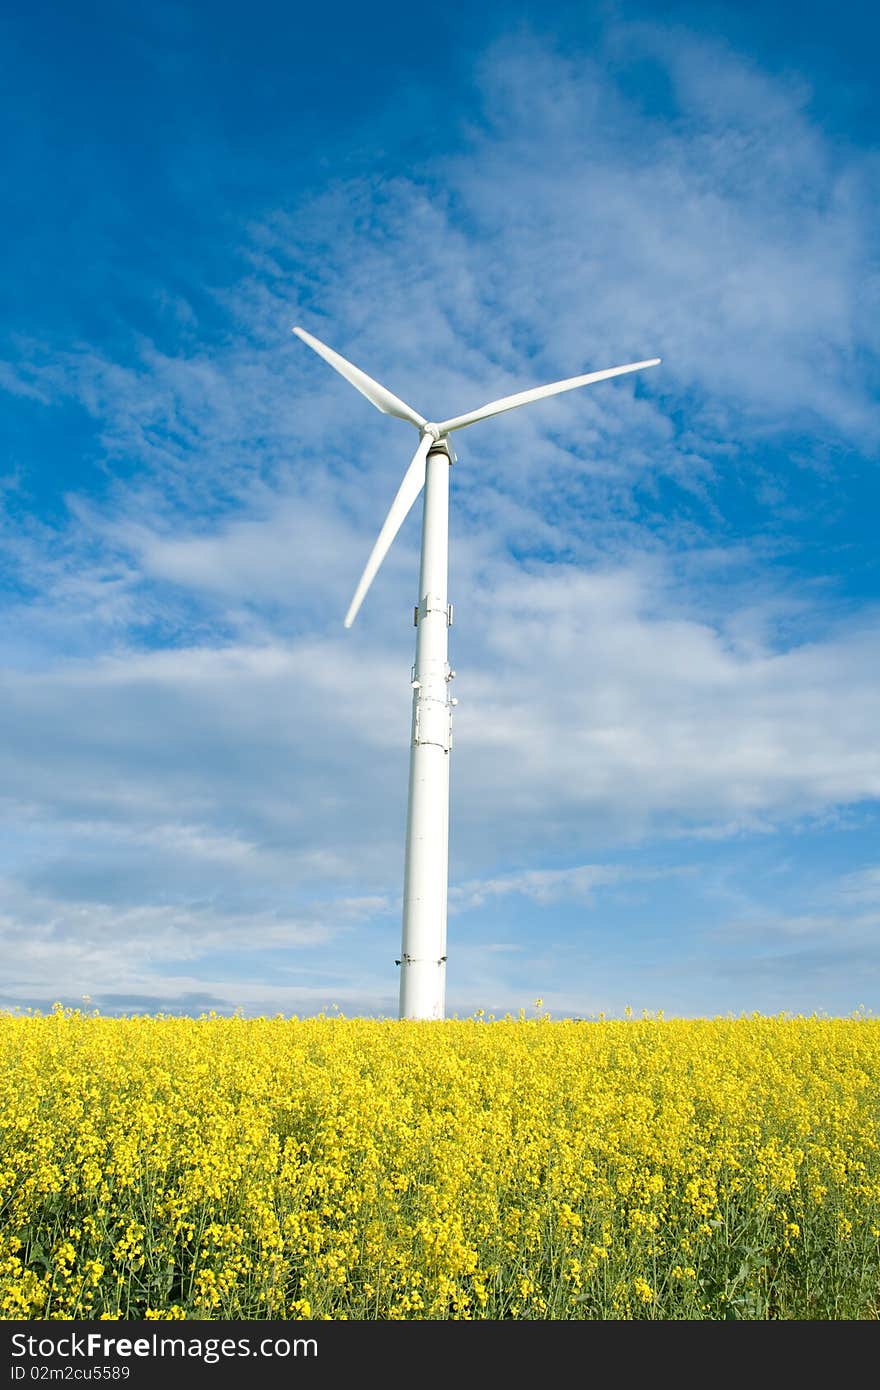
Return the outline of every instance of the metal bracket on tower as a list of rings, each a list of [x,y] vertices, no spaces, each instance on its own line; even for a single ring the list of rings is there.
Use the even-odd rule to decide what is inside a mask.
[[[429,594],[425,595],[420,603],[414,607],[414,626],[418,626],[419,621],[425,618],[432,613],[445,613],[447,620],[447,625],[451,626],[452,605],[444,605],[437,602],[438,595]]]
[[[432,744],[441,747],[447,754],[450,750],[452,741],[451,714],[451,702],[427,698],[420,698],[415,702],[413,736],[413,745]]]

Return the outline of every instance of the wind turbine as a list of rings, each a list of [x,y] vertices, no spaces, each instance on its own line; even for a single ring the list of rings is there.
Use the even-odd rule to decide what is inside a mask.
[[[401,1019],[440,1020],[445,1016],[445,991],[449,794],[449,757],[452,740],[452,707],[457,703],[448,692],[455,673],[448,664],[448,630],[453,618],[447,595],[449,466],[457,460],[447,438],[453,432],[519,406],[583,386],[659,364],[656,358],[597,371],[505,396],[472,411],[437,423],[430,421],[346,359],[299,326],[292,331],[384,413],[408,422],[420,432],[418,447],[398,489],[357,586],[343,623],[350,629],[371,584],[400,527],[424,486],[419,587],[414,619],[417,630],[415,661],[412,674],[413,700],[404,886],[399,1015]]]

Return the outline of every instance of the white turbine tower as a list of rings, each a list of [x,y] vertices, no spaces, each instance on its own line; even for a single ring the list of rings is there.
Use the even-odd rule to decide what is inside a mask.
[[[351,627],[370,585],[403,522],[424,486],[425,491],[418,600],[414,615],[417,634],[412,684],[413,704],[404,886],[399,1017],[409,1019],[440,1020],[445,1015],[445,987],[449,794],[449,763],[452,705],[448,686],[455,673],[448,664],[447,652],[452,610],[447,598],[449,466],[456,460],[447,438],[454,431],[503,412],[566,391],[659,364],[657,358],[601,370],[516,393],[439,423],[431,422],[347,360],[300,327],[292,331],[380,410],[412,424],[420,433],[419,444],[394,499],[356,589],[343,624]]]

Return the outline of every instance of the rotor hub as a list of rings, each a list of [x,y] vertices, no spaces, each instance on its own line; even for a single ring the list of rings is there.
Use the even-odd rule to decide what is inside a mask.
[[[452,449],[448,436],[435,423],[427,423],[422,430],[423,436],[433,440],[428,453],[441,452],[447,456],[450,464],[456,463],[456,456]]]

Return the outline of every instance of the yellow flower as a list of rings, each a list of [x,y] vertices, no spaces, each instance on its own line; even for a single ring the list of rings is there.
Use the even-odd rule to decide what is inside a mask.
[[[880,1022],[869,1017],[675,1020],[658,1015],[582,1022],[528,1018],[450,1020],[441,1026],[343,1018],[104,1018],[59,1008],[48,1014],[0,1015],[0,1316],[13,1319],[483,1319],[601,1317],[721,1317],[762,1307],[764,1269],[778,1269],[773,1308],[782,1318],[804,1315],[796,1290],[810,1286],[810,1316],[872,1316],[872,1289],[880,1285],[880,1159],[875,1100],[880,1079]],[[834,1266],[813,1254],[828,1248],[829,1226],[838,1243]]]

